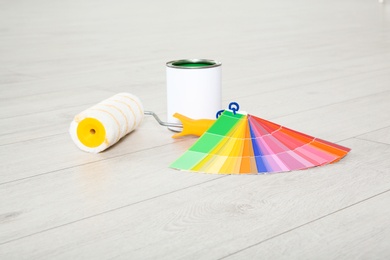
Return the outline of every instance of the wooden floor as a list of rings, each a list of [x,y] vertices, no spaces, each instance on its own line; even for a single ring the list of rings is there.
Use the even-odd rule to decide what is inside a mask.
[[[75,0],[63,1],[41,0],[2,0],[0,7],[0,259],[390,259],[390,0],[382,4],[374,0],[305,0],[179,1]],[[75,114],[119,92],[129,92],[139,96],[146,109],[154,111],[162,118],[166,117],[165,62],[181,58],[207,58],[219,60],[223,65],[223,106],[232,101],[238,101],[242,109],[252,114],[320,138],[352,148],[350,154],[338,163],[303,171],[255,176],[231,176],[181,172],[167,167],[197,139],[191,138],[176,140],[171,138],[172,132],[158,125],[152,117],[146,117],[139,128],[109,150],[96,155],[83,152],[74,145],[68,133],[69,126]]]

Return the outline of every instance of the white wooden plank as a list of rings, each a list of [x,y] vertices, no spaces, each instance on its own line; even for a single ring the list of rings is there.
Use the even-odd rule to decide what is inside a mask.
[[[319,63],[315,65],[300,67],[284,71],[265,72],[255,64],[251,66],[236,66],[234,60],[225,60],[226,64],[223,63],[223,78],[224,94],[226,98],[233,98],[237,95],[244,96],[249,93],[267,93],[287,88],[299,87],[310,84],[315,85],[324,81],[341,79],[345,77],[359,75],[374,72],[380,70],[388,69],[388,61],[390,57],[390,53],[378,53],[380,54],[353,58],[345,60],[340,60],[333,63]],[[234,90],[237,88],[244,90],[238,93]]]
[[[12,99],[23,97],[60,91],[69,90],[77,91],[78,89],[87,88],[94,90],[106,90],[110,92],[131,92],[138,93],[141,85],[149,88],[154,87],[158,88],[164,84],[165,77],[164,62],[153,64],[143,61],[132,62],[133,64],[106,65],[93,70],[79,71],[71,75],[67,74],[63,75],[49,74],[39,78],[33,78],[27,81],[19,80],[15,78],[15,82],[9,83],[1,83],[1,88],[2,94],[0,100]],[[5,80],[8,76],[1,78]]]
[[[9,221],[1,225],[4,234],[0,252],[3,257],[52,258],[65,259],[74,257],[89,258],[159,258],[163,259],[190,258],[194,259],[201,258],[214,259],[226,256],[296,227],[303,225],[390,189],[389,174],[390,161],[382,158],[389,158],[390,146],[356,139],[352,139],[341,144],[355,148],[350,155],[338,163],[305,171],[267,176],[229,176],[179,191],[171,189],[171,193],[153,198],[148,197],[142,202],[129,204],[125,202],[135,196],[139,199],[144,195],[156,192],[153,188],[164,190],[166,185],[176,185],[186,176],[190,178],[208,179],[219,175],[209,175],[163,170],[158,166],[151,164],[140,166],[149,159],[145,159],[137,163],[127,172],[123,170],[114,171],[107,175],[112,167],[132,167],[130,162],[124,157],[114,166],[106,163],[106,169],[96,168],[96,175],[82,167],[60,175],[70,179],[63,181],[50,175],[39,177],[47,180],[33,179],[7,185],[9,196],[13,196],[5,205],[3,211],[9,214]],[[167,163],[170,156],[162,154],[161,161]],[[56,190],[50,198],[44,190]],[[113,210],[102,214],[96,212],[107,210],[113,204]],[[97,215],[88,218],[88,214],[93,212]],[[28,199],[23,204],[15,202]],[[133,181],[130,172],[136,174]],[[143,175],[144,166],[148,171]],[[22,196],[23,191],[28,193]],[[7,238],[13,240],[6,242]]]
[[[390,209],[388,206],[390,202],[390,191],[362,202],[352,207],[347,208],[296,229],[281,234],[276,237],[244,250],[230,256],[224,259],[335,259],[389,259],[390,255],[390,251],[388,244],[390,237]]]
[[[386,127],[376,131],[370,132],[369,133],[358,136],[357,138],[361,139],[374,141],[377,142],[385,143],[390,145],[390,127]],[[385,113],[387,113],[386,111]]]
[[[56,92],[27,96],[18,98],[6,99],[1,100],[2,111],[0,109],[0,118],[11,118],[11,117],[27,115],[61,109],[63,108],[84,105],[95,104],[105,99],[110,97],[116,93],[100,90],[94,90],[85,88],[74,90],[64,90]]]

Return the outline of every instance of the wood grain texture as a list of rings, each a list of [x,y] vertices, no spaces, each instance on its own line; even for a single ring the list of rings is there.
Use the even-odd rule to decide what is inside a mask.
[[[384,204],[390,203],[390,193],[387,191],[365,201],[360,202],[352,207],[347,207],[315,222],[309,223],[298,228],[283,233],[278,236],[225,258],[223,259],[252,259],[256,258],[273,259],[335,259],[340,257],[347,259],[388,259],[388,242],[390,238],[389,217],[390,211],[389,207],[383,207]],[[295,250],[297,246],[300,250]]]
[[[253,259],[390,259],[388,210],[390,182],[390,4],[364,0],[295,1],[213,1],[202,0],[183,3],[173,0],[160,1],[60,1],[38,0],[34,1],[0,1],[0,259]],[[180,172],[168,168],[169,164],[182,154],[197,139],[191,138],[172,140],[172,133],[147,116],[140,127],[105,152],[96,155],[81,152],[72,142],[67,130],[74,115],[119,92],[130,92],[140,97],[146,110],[151,110],[166,119],[165,62],[183,58],[207,58],[219,60],[223,65],[223,106],[232,101],[239,102],[242,110],[308,134],[353,148],[350,154],[338,163],[303,171],[260,176],[227,176]]]

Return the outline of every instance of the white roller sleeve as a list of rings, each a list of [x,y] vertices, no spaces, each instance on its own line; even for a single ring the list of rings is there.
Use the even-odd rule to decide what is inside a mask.
[[[94,153],[98,153],[106,149],[116,143],[123,137],[135,129],[141,122],[144,116],[144,109],[141,102],[138,97],[128,93],[119,93],[107,99],[76,115],[71,123],[69,131],[72,139],[79,148],[84,151]],[[105,132],[105,135],[101,135]]]

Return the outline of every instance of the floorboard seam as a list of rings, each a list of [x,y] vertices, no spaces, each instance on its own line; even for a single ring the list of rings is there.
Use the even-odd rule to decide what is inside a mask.
[[[30,139],[28,139],[21,141],[17,142],[7,143],[0,144],[0,148],[2,146],[12,145],[25,142],[33,141],[43,139],[49,138],[61,135],[67,134],[66,132],[62,132],[62,133],[53,134],[51,135],[47,135],[43,136]],[[6,134],[0,136],[1,137],[5,135],[8,135]],[[11,132],[10,134],[12,134]]]
[[[114,209],[112,209],[105,211],[89,216],[73,221],[56,226],[30,234],[13,239],[6,241],[0,243],[0,247],[6,244],[29,237],[42,233],[69,225],[82,221],[95,217],[105,214],[109,213],[139,204],[145,202],[153,200],[157,198],[163,197],[169,195],[191,188],[199,186],[213,181],[228,177],[229,175],[225,175],[223,176],[219,176],[213,179],[185,187],[172,191],[158,195],[139,201],[130,204],[124,205]]]
[[[378,144],[390,146],[390,144],[388,143],[378,141],[369,139],[367,139],[360,137],[352,137],[358,140],[365,141]]]
[[[270,118],[273,119],[273,120],[282,118],[297,114],[303,113],[309,111],[313,111],[317,110],[321,108],[328,107],[335,105],[342,104],[342,103],[354,101],[360,99],[366,98],[372,96],[379,95],[377,94],[382,94],[390,92],[390,90],[386,90],[378,92],[363,96],[357,97],[350,99],[345,100],[320,106],[295,112],[281,116],[276,117],[274,118]]]
[[[382,71],[387,71],[390,69],[388,68],[381,68],[383,69],[378,69],[370,71],[362,72],[359,73],[359,72],[350,75],[337,77],[324,79],[323,80],[315,81],[298,85],[291,86],[282,88],[279,88],[275,90],[261,92],[254,94],[257,95],[261,95],[269,93],[272,93],[285,90],[292,89],[296,89],[300,87],[311,86],[309,85],[317,84],[325,82],[337,81],[338,80],[348,78],[353,78],[357,75],[367,74],[374,73]],[[251,96],[240,96],[240,98],[245,98],[253,96],[254,95],[249,95]],[[261,78],[257,81],[262,82]],[[228,101],[231,99],[227,100]]]
[[[88,165],[96,163],[113,159],[118,158],[129,155],[139,153],[137,152],[142,152],[159,148],[169,145],[173,144],[171,143],[167,143],[169,144],[165,144],[148,148],[146,149],[138,150],[133,152],[121,154],[116,156],[114,156],[107,158],[102,159],[91,162],[76,165],[63,168],[46,172],[37,174],[30,176],[22,178],[4,182],[0,183],[0,187],[2,185],[11,183],[28,179],[53,173],[59,172],[61,171],[79,167],[81,166]],[[184,138],[183,140],[178,140],[177,142],[184,142]]]
[[[239,250],[233,253],[231,253],[223,257],[219,258],[218,259],[218,260],[227,258],[234,255],[259,245],[263,243],[271,240],[284,235],[307,225],[309,225],[320,220],[348,209],[354,206],[365,202],[369,200],[382,195],[386,193],[390,192],[390,189],[389,189],[372,196],[342,208],[315,219],[290,229],[283,232],[270,237],[259,242]]]

